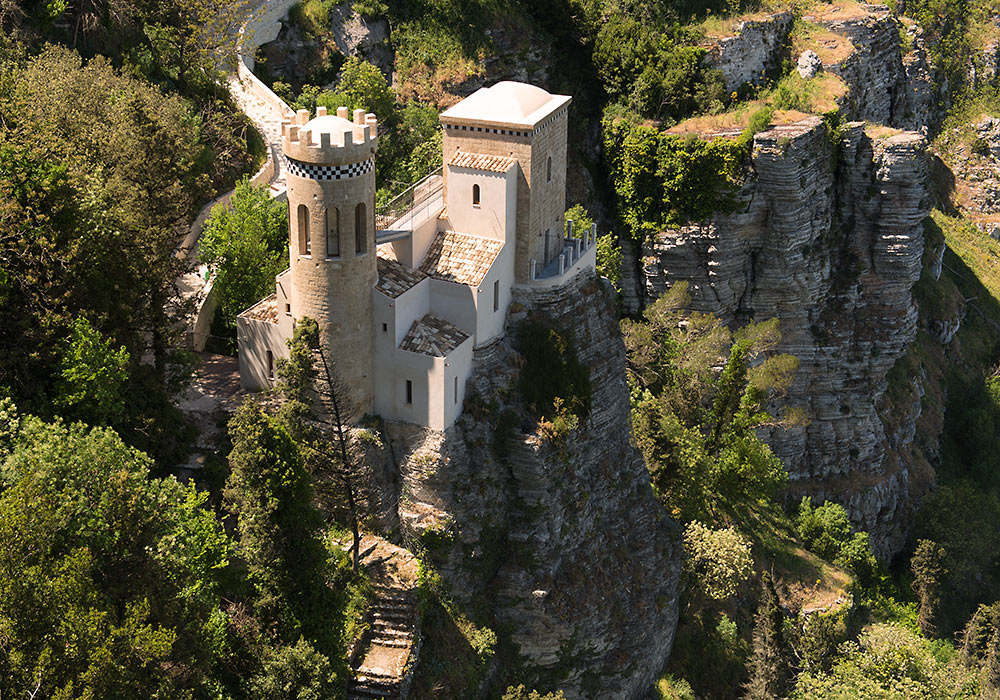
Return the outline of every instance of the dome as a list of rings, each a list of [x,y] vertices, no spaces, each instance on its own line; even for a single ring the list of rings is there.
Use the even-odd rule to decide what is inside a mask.
[[[345,131],[353,131],[355,126],[351,121],[335,115],[329,115],[320,116],[313,118],[301,127],[301,131],[308,131],[313,134],[329,133],[340,136]]]
[[[539,87],[524,83],[509,81],[504,81],[487,88],[482,88],[443,113],[441,118],[522,125],[533,125],[569,101],[568,97],[551,94]]]

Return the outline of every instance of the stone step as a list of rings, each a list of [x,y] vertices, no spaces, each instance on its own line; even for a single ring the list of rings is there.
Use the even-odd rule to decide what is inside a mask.
[[[413,635],[412,628],[407,627],[401,628],[396,628],[384,627],[378,631],[378,634],[389,637],[400,638],[412,638]]]
[[[374,620],[387,620],[412,623],[413,619],[413,612],[411,611],[383,610],[373,610],[372,613]]]
[[[376,636],[372,641],[372,646],[379,646],[393,648],[403,649],[412,647],[412,638],[384,638]]]

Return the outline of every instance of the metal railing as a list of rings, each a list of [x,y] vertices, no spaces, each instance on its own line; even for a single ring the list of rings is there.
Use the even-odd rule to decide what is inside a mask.
[[[376,208],[376,228],[382,230],[391,228],[393,224],[409,213],[418,209],[421,205],[425,206],[440,193],[443,188],[443,165],[409,187],[389,202]]]

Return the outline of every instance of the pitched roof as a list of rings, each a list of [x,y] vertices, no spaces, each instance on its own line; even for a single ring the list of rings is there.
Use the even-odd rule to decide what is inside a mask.
[[[375,286],[381,292],[391,298],[396,298],[410,289],[428,276],[422,271],[405,266],[397,261],[379,256],[377,260],[378,281]]]
[[[472,286],[480,284],[504,245],[502,241],[463,234],[452,231],[444,231],[438,233],[428,250],[419,269],[433,278]]]
[[[450,166],[468,168],[485,171],[501,173],[505,173],[513,167],[517,162],[514,158],[508,157],[462,152],[458,150],[449,163]]]
[[[245,318],[272,323],[277,323],[277,307],[276,294],[272,294],[238,315]]]
[[[415,321],[399,346],[403,350],[421,354],[439,357],[446,357],[467,339],[469,335],[446,320],[429,313]]]

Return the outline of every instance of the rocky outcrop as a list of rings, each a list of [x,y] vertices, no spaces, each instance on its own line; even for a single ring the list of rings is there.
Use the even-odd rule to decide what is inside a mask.
[[[740,23],[734,36],[722,38],[715,42],[705,56],[709,66],[720,71],[727,91],[735,91],[745,84],[761,85],[767,76],[780,67],[783,59],[787,57],[789,42],[794,16],[789,10],[760,19],[748,20]]]
[[[355,10],[349,1],[333,7],[331,11],[332,37],[339,52],[346,56],[361,56],[378,67],[387,78],[391,80],[395,58],[389,43],[389,24],[384,18],[367,20]]]
[[[855,525],[871,533],[877,552],[886,556],[901,548],[913,504],[928,484],[913,484],[904,461],[887,458],[888,440],[876,407],[887,386],[887,374],[915,338],[917,313],[910,289],[919,276],[923,246],[922,220],[928,215],[926,140],[917,133],[867,133],[863,124],[851,123],[835,144],[817,117],[756,135],[750,173],[742,192],[747,207],[737,213],[661,234],[644,248],[644,273],[647,295],[653,298],[681,279],[689,282],[694,310],[715,313],[731,324],[777,317],[781,320],[782,350],[800,358],[800,369],[786,401],[803,409],[809,422],[773,431],[767,440],[789,469],[791,497],[807,494],[838,501],[848,507]]]
[[[801,20],[833,34],[833,39],[826,39],[794,56],[788,55],[794,18],[790,12],[776,14],[762,19],[742,22],[734,36],[714,40],[706,56],[706,64],[721,71],[727,91],[737,90],[746,83],[759,85],[767,74],[786,60],[807,62],[798,66],[802,77],[812,77],[821,69],[841,76],[849,89],[840,107],[848,119],[865,120],[923,132],[936,119],[935,76],[928,60],[922,32],[916,24],[908,23],[904,28],[905,46],[900,36],[901,20],[884,5],[864,4],[843,8],[817,5],[815,15],[805,15]]]
[[[403,481],[399,510],[405,538],[413,548],[436,542],[427,552],[455,599],[469,605],[490,598],[497,629],[508,629],[528,671],[524,683],[563,689],[568,698],[644,698],[670,652],[676,623],[680,549],[677,531],[654,497],[642,458],[630,441],[628,394],[624,378],[624,350],[610,296],[593,273],[585,271],[563,287],[545,290],[516,289],[505,338],[476,351],[465,412],[456,425],[443,433],[405,425],[388,425]],[[581,361],[590,369],[593,412],[563,440],[549,441],[535,432],[536,422],[525,413],[516,394],[518,368],[525,362],[511,344],[518,322],[530,315],[572,334]]]

